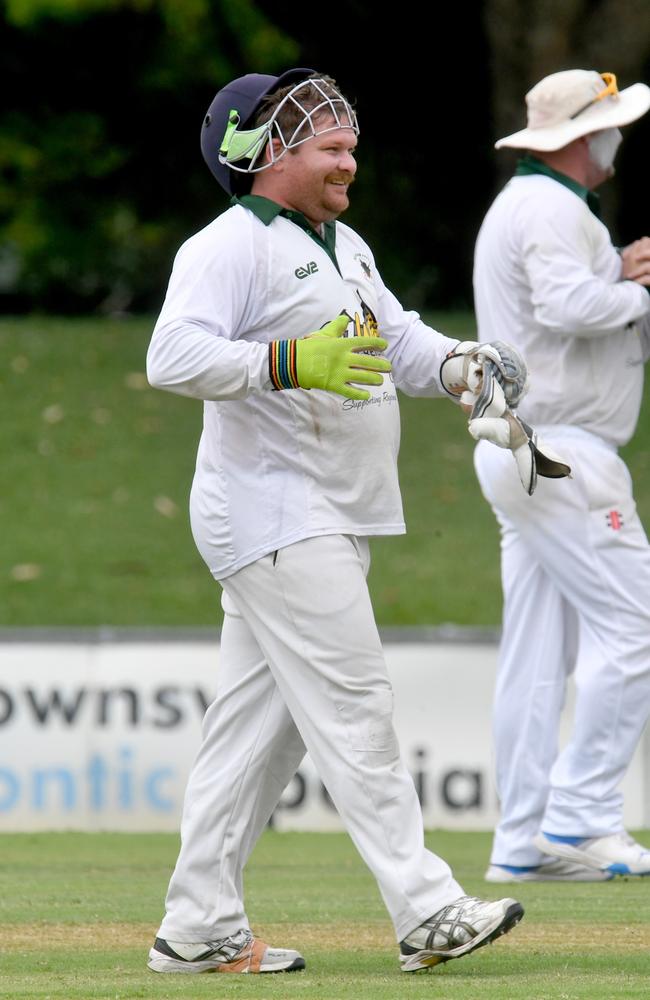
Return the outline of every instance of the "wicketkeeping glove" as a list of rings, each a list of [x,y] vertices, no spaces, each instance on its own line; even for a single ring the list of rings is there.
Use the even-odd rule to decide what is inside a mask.
[[[342,337],[350,320],[347,316],[342,315],[327,324],[323,328],[300,339],[272,341],[269,345],[269,374],[274,390],[295,388],[310,389],[317,388],[337,393],[351,399],[365,400],[370,398],[370,393],[349,383],[380,386],[383,381],[383,375],[391,370],[390,362],[374,353],[384,351],[389,344],[381,337]]]
[[[514,410],[528,389],[528,374],[526,364],[514,347],[500,341],[486,343],[460,342],[442,363],[440,370],[440,378],[445,389],[453,396],[458,396],[467,390],[473,394],[484,384],[483,369],[485,361],[491,361],[493,377],[502,388],[505,400],[508,406]]]
[[[461,404],[470,416],[468,427],[471,435],[477,440],[487,440],[500,447],[508,448],[513,452],[522,484],[528,494],[532,495],[536,487],[538,475],[548,478],[562,478],[571,475],[570,466],[541,440],[532,428],[510,411],[492,361],[485,361],[483,365],[483,380],[477,394],[466,392],[461,396]]]

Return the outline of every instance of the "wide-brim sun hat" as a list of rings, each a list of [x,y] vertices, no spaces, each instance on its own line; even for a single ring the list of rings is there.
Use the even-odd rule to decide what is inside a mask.
[[[549,152],[560,149],[579,137],[601,130],[620,127],[633,122],[647,112],[650,107],[650,87],[638,82],[623,90],[618,91],[615,74],[581,70],[566,70],[549,75],[536,84],[526,95],[528,114],[526,128],[498,140],[494,148],[507,147]]]

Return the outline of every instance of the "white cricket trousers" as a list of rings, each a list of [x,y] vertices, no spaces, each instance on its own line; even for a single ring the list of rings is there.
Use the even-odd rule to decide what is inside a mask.
[[[392,692],[366,584],[369,561],[367,540],[338,535],[311,538],[272,553],[222,581],[224,617],[216,699],[206,712],[202,744],[187,786],[181,832],[182,846],[166,899],[166,914],[158,934],[167,939],[189,942],[218,940],[248,925],[242,897],[242,871],[254,845],[307,750],[362,857],[375,876],[399,940],[442,907],[463,894],[446,863],[425,848],[422,815],[414,784],[402,761],[392,723]]]
[[[475,450],[475,465],[481,487],[500,522],[504,611],[493,720],[497,788],[502,814],[493,840],[492,863],[527,866],[540,864],[543,857],[530,841],[540,829],[561,836],[599,837],[623,831],[623,800],[619,789],[650,712],[650,547],[636,511],[629,472],[617,453],[596,436],[574,427],[538,427],[539,435],[571,464],[572,479],[540,479],[532,498],[521,488],[512,454],[483,441]],[[575,668],[576,703],[570,739],[558,756],[558,732],[567,679]]]

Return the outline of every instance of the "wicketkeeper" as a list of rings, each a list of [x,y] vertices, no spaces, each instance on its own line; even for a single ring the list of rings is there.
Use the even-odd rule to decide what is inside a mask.
[[[412,312],[406,312],[381,280],[371,250],[356,232],[335,220],[348,207],[348,189],[356,174],[357,119],[332,78],[297,68],[275,77],[250,73],[219,91],[204,118],[201,141],[204,158],[219,183],[232,196],[231,207],[180,248],[149,351],[147,369],[151,385],[204,400],[204,422],[191,497],[191,522],[196,545],[221,588],[224,613],[217,697],[206,713],[202,745],[188,783],[182,825],[182,847],[167,895],[165,915],[148,962],[155,972],[266,973],[305,967],[298,951],[270,947],[252,935],[242,896],[243,867],[307,749],[346,827],[376,879],[394,926],[404,972],[427,967],[468,953],[509,930],[522,917],[522,907],[511,898],[488,902],[466,896],[445,862],[424,847],[422,815],[414,786],[401,758],[392,723],[392,692],[366,585],[370,536],[403,533],[404,527],[396,464],[399,439],[398,388],[409,394],[433,397],[468,392],[472,411],[487,383],[503,391],[494,420],[505,420],[506,402],[515,407],[527,379],[521,358],[504,345],[462,344],[429,328]]]

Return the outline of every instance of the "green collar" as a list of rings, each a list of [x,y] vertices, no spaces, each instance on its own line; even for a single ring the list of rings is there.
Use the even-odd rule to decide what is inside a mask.
[[[279,215],[287,219],[300,227],[321,246],[329,256],[337,270],[339,269],[335,251],[336,231],[335,222],[325,222],[323,226],[323,237],[316,231],[301,212],[287,209],[267,198],[257,195],[247,194],[240,197],[234,195],[231,199],[231,205],[240,205],[249,210],[267,226]]]
[[[584,201],[595,216],[600,219],[601,215],[600,208],[600,201],[599,196],[570,177],[555,170],[532,155],[528,153],[518,161],[515,172],[516,176],[536,174],[542,174],[550,177],[568,188]]]

